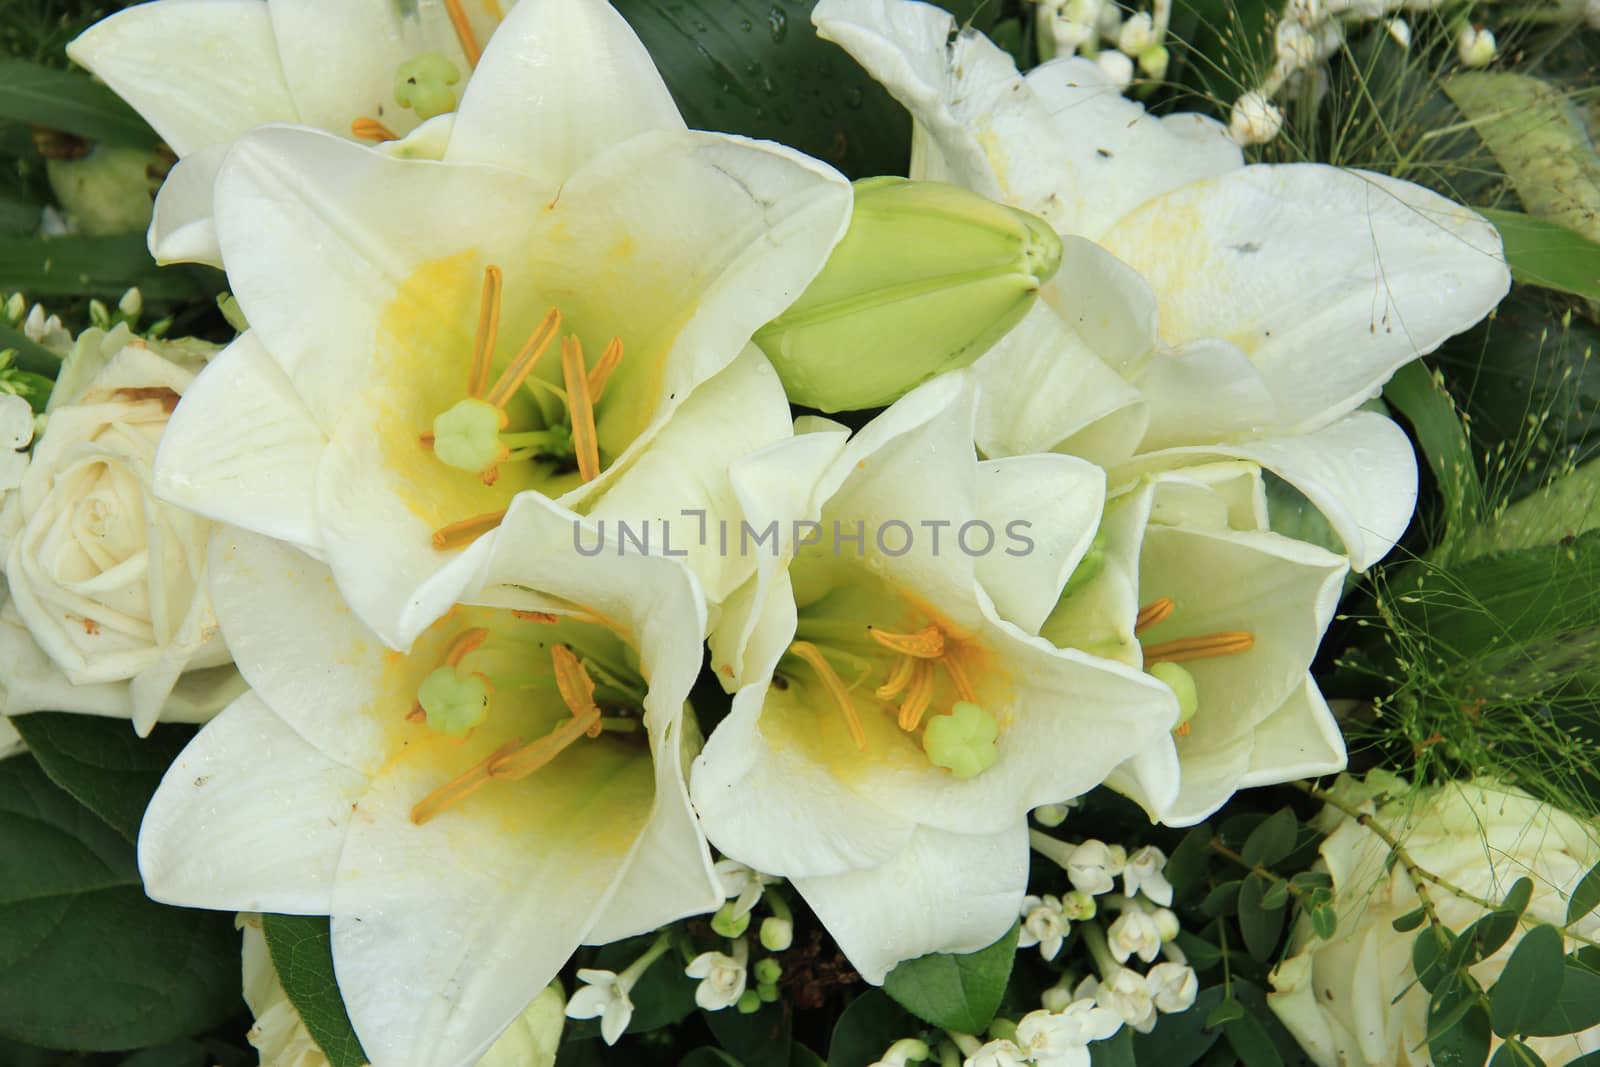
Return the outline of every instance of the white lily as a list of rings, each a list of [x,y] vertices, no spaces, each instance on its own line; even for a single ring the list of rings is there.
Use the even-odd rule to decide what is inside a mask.
[[[460,607],[425,633],[410,656],[388,651],[342,604],[326,568],[279,542],[243,532],[219,534],[212,551],[213,599],[241,671],[254,688],[204,728],[173,764],[146,813],[139,841],[140,870],[152,898],[184,906],[330,915],[335,973],[358,1035],[374,1062],[397,1067],[470,1065],[553,977],[580,943],[602,944],[715,908],[722,898],[687,797],[683,774],[693,728],[682,716],[698,668],[704,609],[690,576],[675,561],[643,556],[587,562],[561,553],[571,537],[570,516],[532,493],[515,503],[506,520],[517,547],[489,555],[479,607]]]
[[[1173,686],[1183,708],[1182,722],[1169,741],[1149,747],[1107,783],[1141,803],[1152,816],[1170,825],[1192,825],[1215,811],[1238,789],[1330,773],[1344,767],[1345,751],[1339,728],[1308,671],[1341,592],[1347,562],[1337,555],[1268,531],[1262,471],[1251,463],[1226,462],[1149,475],[1108,504],[1096,551],[1040,632],[1057,645],[1084,648],[1146,670]],[[1170,807],[1151,800],[1155,792],[1169,792],[1174,783],[1179,788]],[[1142,866],[1132,881],[1143,886]]]
[[[976,366],[987,390],[977,440],[990,457],[1065,450],[1114,466],[1136,451],[1156,466],[1198,462],[1197,455],[1251,457],[1291,482],[1328,513],[1358,569],[1374,563],[1404,531],[1415,496],[1414,461],[1404,434],[1375,414],[1356,412],[1399,367],[1485,316],[1510,287],[1498,233],[1477,214],[1420,187],[1380,175],[1317,165],[1248,166],[1222,125],[1194,113],[1155,118],[1119,93],[1093,61],[1063,58],[1020,76],[1010,56],[939,8],[909,0],[821,0],[812,16],[822,35],[841,44],[910,110],[916,122],[912,176],[953,182],[1047,219],[1064,237],[1063,265],[1028,318]]]
[[[93,25],[68,46],[68,56],[104,80],[144,117],[181,159],[159,193],[150,232],[151,251],[159,262],[196,261],[222,266],[212,214],[212,190],[220,164],[234,140],[265,123],[290,123],[315,127],[367,144],[397,141],[426,119],[451,112],[503,10],[501,0],[422,0],[406,5],[387,0],[157,0],[130,6]]]
[[[1097,786],[1119,759],[1159,739],[1176,719],[1172,693],[1137,673],[1080,652],[1055,650],[1000,619],[977,579],[1010,603],[1051,602],[1088,544],[1099,508],[1100,471],[1071,457],[1051,456],[978,464],[970,442],[974,403],[968,374],[941,376],[907,395],[846,443],[840,430],[808,432],[740,462],[734,476],[752,525],[813,521],[776,559],[765,556],[754,580],[731,601],[712,640],[713,667],[737,695],[692,772],[692,794],[708,834],[722,852],[758,869],[790,878],[865,978],[877,984],[897,962],[926,953],[972,951],[994,942],[1015,921],[1027,878],[1027,810]],[[1023,516],[1037,518],[1041,500],[1049,518],[1033,525],[1031,551],[997,539]],[[989,553],[969,555],[959,544],[981,545],[984,522],[998,535]]]
[[[158,461],[157,489],[166,499],[220,520],[295,543],[326,559],[344,596],[367,625],[401,650],[459,597],[489,545],[462,549],[494,527],[515,493],[531,489],[598,517],[681,522],[683,508],[724,514],[735,505],[724,473],[731,459],[793,432],[778,379],[748,339],[806,287],[849,221],[851,189],[832,169],[779,146],[684,129],[665,87],[626,22],[602,0],[527,0],[511,12],[488,46],[457,114],[444,163],[390,158],[322,133],[279,126],[238,140],[216,179],[216,220],[233,290],[252,328],[218,356],[175,417]],[[700,544],[689,554],[713,601],[744,578],[741,561]]]

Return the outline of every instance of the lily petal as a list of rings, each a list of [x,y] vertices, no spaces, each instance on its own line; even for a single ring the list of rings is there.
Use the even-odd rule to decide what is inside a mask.
[[[1026,821],[1019,817],[1011,828],[988,835],[951,834],[926,827],[919,828],[905,849],[882,865],[827,877],[794,878],[795,885],[866,982],[881,986],[889,970],[902,961],[935,952],[961,954],[983,949],[1002,937],[1016,919],[1026,885],[1029,859]]]
[[[221,268],[222,264],[213,216],[213,190],[217,174],[229,147],[226,143],[200,149],[181,160],[172,168],[157,194],[148,239],[151,256],[160,264],[191,262]]]
[[[276,716],[257,695],[247,692],[198,734],[172,764],[146,811],[139,835],[139,866],[148,895],[169,904],[231,910],[308,914],[327,913],[332,899],[334,875],[352,809],[367,787],[367,777],[326,757]]]
[[[1282,707],[1260,725],[1256,731],[1249,769],[1241,782],[1242,787],[1260,786],[1336,773],[1344,769],[1348,759],[1343,737],[1337,722],[1313,679],[1308,676],[1304,685],[1291,694]]]
[[[446,156],[447,160],[493,164],[526,173],[545,183],[558,185],[598,154],[636,135],[655,130],[684,130],[684,123],[649,54],[626,21],[610,4],[585,0],[544,0],[515,6],[496,33],[467,86]]]
[[[142,115],[179,157],[232,139],[264,123],[297,121],[299,115],[287,87],[267,6],[259,0],[186,0],[134,5],[94,24],[67,47],[69,56],[103,80]]]
[[[1233,438],[1254,433],[1271,424],[1276,414],[1276,403],[1260,373],[1242,350],[1223,340],[1204,339],[1188,342],[1169,353],[1160,353],[1139,369],[1134,381],[1149,405],[1149,428],[1138,446],[1144,451]]]
[[[382,116],[384,123],[403,135],[416,118],[397,104],[392,88],[398,66],[421,49],[408,40],[407,23],[417,21],[417,13],[407,19],[400,4],[357,0],[331,4],[317,0],[271,0],[266,4],[288,88],[302,124],[347,135],[354,119]],[[459,48],[449,48],[451,60],[464,63]]]

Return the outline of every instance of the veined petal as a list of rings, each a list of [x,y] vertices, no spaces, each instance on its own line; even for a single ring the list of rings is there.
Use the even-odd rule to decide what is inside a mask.
[[[139,865],[147,893],[154,899],[179,906],[318,915],[329,910],[338,860],[353,808],[367,787],[367,777],[325,756],[281,720],[254,693],[244,694],[202,730],[172,764],[146,811],[139,835]]]
[[[952,834],[921,826],[903,850],[892,859],[878,866],[831,876],[794,878],[795,886],[866,981],[879,986],[896,963],[930,953],[970,953],[988,946],[1004,935],[1016,919],[1026,885],[1029,859],[1026,819],[1018,817],[1005,831],[982,835]]]
[[[218,521],[250,529],[314,550],[320,545],[315,506],[315,473],[327,442],[285,376],[252,329],[215,356],[189,386],[162,435],[154,470],[154,491],[163,500]]]
[[[186,0],[134,5],[94,24],[67,47],[69,56],[102,79],[141,114],[180,157],[230,140],[263,123],[296,121],[299,117],[286,83],[266,4],[256,0]]]
[[[593,157],[635,135],[654,130],[683,130],[685,125],[651,58],[624,18],[610,4],[589,0],[543,0],[514,7],[492,39],[465,92],[446,158],[453,161],[489,163],[528,173],[542,181],[557,186]]]
[[[180,160],[169,173],[156,197],[148,241],[152,257],[160,264],[187,262],[200,263],[220,268],[222,264],[213,215],[213,189],[218,171],[229,147],[226,143],[201,149]]]
[[[1260,372],[1242,351],[1227,341],[1203,339],[1186,343],[1170,353],[1159,353],[1137,371],[1134,382],[1149,405],[1149,427],[1139,446],[1142,451],[1228,439],[1256,433],[1273,422],[1277,406]]]
[[[353,813],[334,888],[331,927],[335,973],[356,1032],[374,1062],[404,1067],[469,1067],[554,976],[607,908],[650,810],[654,788],[649,762],[619,747],[597,743],[573,746],[559,760],[518,781],[503,781],[420,827],[410,820],[413,806],[441,783],[436,768],[401,755],[387,767]]]
[[[393,90],[398,66],[413,56],[412,42],[408,42],[402,5],[388,0],[345,0],[336,4],[318,0],[271,0],[266,4],[285,77],[300,123],[348,136],[352,121],[364,117],[381,118],[384,124],[404,135],[417,117],[396,103]],[[449,56],[465,76],[470,73],[457,47]],[[415,4],[409,22],[417,18]]]
[[[1224,338],[1242,349],[1258,367],[1278,406],[1274,427],[1297,434],[1323,427],[1374,395],[1395,370],[1481,319],[1506,293],[1510,280],[1496,229],[1472,211],[1413,184],[1380,175],[1313,164],[1250,166],[1183,186],[1145,204],[1116,223],[1102,238],[1106,248],[1144,275],[1159,296],[1162,335],[1171,345],[1206,337]]]
[[[978,517],[994,531],[1000,546],[976,558],[977,578],[994,601],[998,615],[1029,633],[1036,633],[1055,607],[1068,578],[1083,559],[1099,528],[1105,496],[1105,474],[1100,468],[1074,457],[1046,454],[980,462],[978,466],[977,495]]]

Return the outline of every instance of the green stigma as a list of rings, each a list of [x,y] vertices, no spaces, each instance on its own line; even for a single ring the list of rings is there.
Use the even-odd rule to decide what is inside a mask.
[[[436,732],[452,737],[461,737],[483,723],[488,716],[490,691],[487,681],[479,674],[460,674],[455,667],[444,666],[430,673],[418,689],[417,700],[425,712],[428,727]]]
[[[976,703],[962,701],[956,703],[949,714],[936,716],[927,722],[923,735],[923,746],[931,764],[949,770],[958,780],[966,780],[981,774],[996,762],[999,753],[995,745],[999,731],[996,719]]]
[[[433,423],[433,448],[437,457],[447,465],[473,473],[481,473],[506,457],[506,450],[499,437],[506,415],[498,408],[482,400],[468,397],[436,416]]]
[[[1177,728],[1181,730],[1190,722],[1198,708],[1198,692],[1196,683],[1191,673],[1178,663],[1164,661],[1153,664],[1146,672],[1169,687],[1177,698],[1179,709],[1179,717]]]
[[[1086,586],[1104,571],[1106,560],[1105,547],[1106,543],[1105,534],[1097,533],[1089,549],[1082,558],[1065,584],[1058,599],[1063,601]]]
[[[454,63],[438,52],[426,52],[400,65],[396,70],[394,92],[396,100],[401,106],[412,109],[421,119],[425,120],[453,111],[457,103],[454,91],[450,87],[460,82],[460,72]]]

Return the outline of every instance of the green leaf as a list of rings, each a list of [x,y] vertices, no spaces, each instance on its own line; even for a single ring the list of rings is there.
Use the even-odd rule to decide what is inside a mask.
[[[289,999],[299,1013],[308,1031],[334,1067],[362,1067],[368,1060],[354,1031],[334,976],[328,918],[321,916],[292,916],[263,914],[263,929],[274,967]]]
[[[126,720],[62,713],[36,713],[11,719],[41,767],[52,780],[133,843],[145,809],[171,762],[194,735],[192,727],[158,726],[148,738],[139,738]]]
[[[670,959],[659,960],[645,971],[630,993],[635,1010],[625,1033],[645,1033],[678,1023],[696,1011],[695,994],[698,982],[685,976],[682,966],[672,966]],[[656,939],[656,934],[650,933],[612,943],[599,949],[593,960],[585,965],[619,973],[646,951]],[[569,1040],[597,1039],[600,1034],[600,1020],[568,1021],[565,1033]]]
[[[1600,1024],[1600,976],[1585,967],[1568,962],[1564,966],[1563,976],[1559,994],[1537,1022],[1524,1028],[1525,1036],[1557,1036],[1581,1031]]]
[[[135,233],[110,237],[54,237],[0,238],[0,293],[21,289],[33,296],[99,296],[116,299],[131,286],[139,287],[147,303],[190,299],[210,295],[224,288],[218,272],[172,267],[159,269],[149,255],[145,234]]]
[[[5,323],[0,321],[0,350],[14,350],[17,354],[13,361],[14,365],[32,373],[40,374],[53,379],[60,370],[62,359]]]
[[[1451,969],[1445,964],[1447,955],[1457,941],[1455,935],[1445,927],[1435,924],[1428,927],[1419,933],[1413,943],[1412,959],[1414,971],[1423,987],[1430,992],[1436,989]]]
[[[1288,882],[1280,880],[1270,882],[1262,898],[1262,907],[1267,910],[1276,910],[1287,906],[1290,893],[1290,887]]]
[[[1556,222],[1512,211],[1480,209],[1501,234],[1506,257],[1515,281],[1570,293],[1588,300],[1600,299],[1600,246],[1583,235]]]
[[[679,1061],[679,1067],[745,1067],[739,1060],[716,1048],[708,1046],[691,1051]]]
[[[1250,866],[1270,867],[1284,859],[1293,851],[1298,833],[1299,821],[1291,809],[1283,808],[1262,821],[1249,835],[1240,851],[1244,862]]]
[[[903,1009],[881,990],[869,989],[851,1001],[840,1016],[833,1029],[828,1052],[827,1067],[867,1067],[878,1060],[887,1048],[897,1040],[915,1034],[922,1029],[922,1024]]]
[[[734,1057],[745,1067],[788,1067],[791,1057],[792,1016],[787,1004],[776,1002],[764,1005],[756,1012],[746,1015],[734,1009],[703,1013],[706,1021],[722,1048]]]
[[[1524,1043],[1511,1039],[1504,1042],[1496,1051],[1488,1067],[1546,1067],[1542,1058]]]
[[[1562,936],[1558,928],[1542,923],[1526,932],[1514,950],[1490,993],[1491,1005],[1491,1027],[1496,1034],[1503,1037],[1522,1032],[1539,1021],[1559,997],[1564,977],[1564,960]]]
[[[1205,1025],[1207,1029],[1214,1029],[1244,1017],[1245,1013],[1244,1007],[1237,999],[1227,998],[1218,1003],[1207,1015]]]
[[[1154,1029],[1148,1034],[1134,1033],[1133,1044],[1137,1064],[1160,1067],[1189,1067],[1202,1057],[1222,1036],[1219,1028],[1224,1019],[1213,1025],[1209,1017],[1225,999],[1225,989],[1220,985],[1201,990],[1190,1009],[1174,1014],[1160,1014]]]
[[[1242,880],[1232,880],[1214,887],[1201,902],[1200,910],[1209,917],[1217,917],[1236,910],[1242,884]]]
[[[1333,937],[1338,927],[1338,917],[1336,909],[1330,904],[1324,904],[1312,909],[1310,913],[1310,920],[1313,930],[1317,937],[1327,940]]]
[[[1473,939],[1472,961],[1485,959],[1498,950],[1512,936],[1531,897],[1532,881],[1526,878],[1519,878],[1505,898],[1501,907],[1477,920],[1469,929]]]
[[[1430,1003],[1428,1049],[1435,1067],[1483,1067],[1488,1055],[1490,1040],[1490,1027],[1487,1013],[1478,1001],[1476,984],[1454,980],[1452,975],[1452,982],[1442,986]]]
[[[1010,977],[1017,941],[1017,927],[1013,926],[999,941],[985,949],[966,955],[933,954],[904,962],[889,973],[882,988],[910,1012],[934,1026],[969,1033],[981,1033],[994,1017]]]
[[[808,1047],[797,1042],[791,1045],[791,1054],[788,1067],[826,1067],[825,1061]]]
[[[1452,399],[1429,369],[1418,361],[1401,368],[1384,388],[1384,399],[1409,422],[1445,503],[1446,533],[1459,535],[1466,522],[1482,513],[1484,494],[1479,473],[1463,423]]]
[[[157,144],[157,137],[137,113],[108,89],[79,72],[58,70],[16,59],[0,59],[0,118],[63,131],[110,144],[149,148]]]
[[[1238,919],[1246,950],[1256,960],[1265,961],[1271,957],[1283,929],[1285,914],[1284,907],[1268,908],[1264,902],[1268,886],[1265,879],[1253,874],[1246,878],[1240,892],[1238,906]]]
[[[1392,921],[1391,926],[1397,932],[1408,932],[1418,928],[1426,918],[1427,914],[1425,907],[1419,907],[1407,913]]]
[[[1600,863],[1590,868],[1574,888],[1568,902],[1565,919],[1566,924],[1570,925],[1585,917],[1600,904]]]
[[[138,878],[133,844],[50,781],[32,757],[18,756],[0,762],[0,855],[14,858],[0,866],[0,1035],[37,1046],[73,1050],[122,1050],[169,1042],[211,1029],[236,1012],[239,999],[239,940],[230,915],[166,907],[147,899]]]
[[[1187,899],[1202,883],[1212,855],[1209,846],[1214,833],[1208,824],[1203,823],[1189,831],[1168,859],[1165,874],[1173,888],[1175,899]]]
[[[1134,1046],[1134,1030],[1130,1027],[1124,1026],[1113,1037],[1089,1044],[1090,1060],[1092,1067],[1138,1067]]]
[[[1244,1067],[1282,1067],[1283,1060],[1262,1023],[1252,1015],[1243,1013],[1240,1017],[1224,1024],[1223,1033]]]
[[[811,0],[619,0],[615,4],[650,52],[689,126],[779,141],[835,165],[851,178],[906,173],[911,124],[905,111],[840,48],[819,38],[811,22]]]

